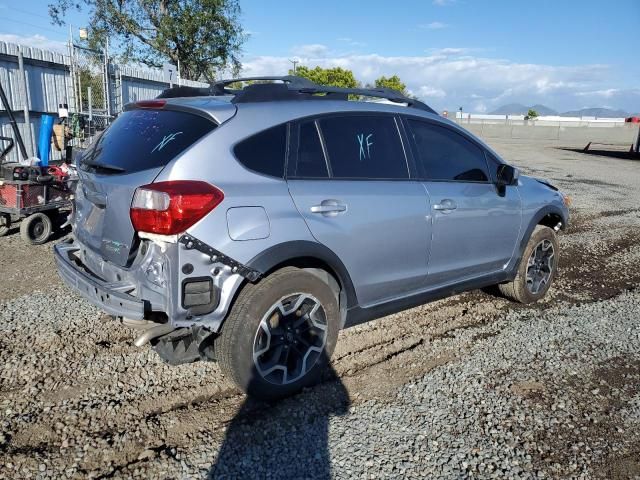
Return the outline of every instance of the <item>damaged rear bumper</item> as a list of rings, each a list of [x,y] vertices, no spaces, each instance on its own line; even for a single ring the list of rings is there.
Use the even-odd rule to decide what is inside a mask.
[[[183,238],[143,238],[136,257],[127,268],[110,263],[75,238],[54,246],[54,254],[60,276],[68,286],[97,307],[114,316],[137,320],[151,320],[176,328],[201,326],[212,332],[217,332],[227,314],[235,294],[243,281],[251,281],[259,278],[259,273],[251,270],[193,237],[184,233]],[[211,302],[194,307],[191,300],[201,298],[205,285],[211,294]]]
[[[79,258],[75,255],[81,248],[71,243],[62,243],[54,246],[54,256],[60,276],[66,285],[78,293],[90,302],[111,315],[140,320],[144,318],[145,309],[143,301],[125,292],[133,290],[135,286],[123,282],[118,284],[106,282],[94,276],[83,270],[79,263]]]

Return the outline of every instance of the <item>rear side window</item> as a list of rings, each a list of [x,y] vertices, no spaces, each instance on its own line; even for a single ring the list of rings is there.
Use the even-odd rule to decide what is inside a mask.
[[[366,115],[368,116],[352,115],[351,116],[331,117],[318,120],[325,143],[333,178],[376,179],[405,179],[409,178],[408,168],[398,130],[394,118],[390,116]]]
[[[415,157],[425,177],[430,180],[461,181],[487,182],[489,178],[486,160],[482,149],[459,134],[447,128],[416,120],[409,119],[408,122],[413,140]]]
[[[104,167],[104,171],[112,170],[113,173],[130,173],[165,166],[174,158],[216,127],[216,123],[199,116],[179,111],[136,109],[121,113],[113,123],[91,146],[82,157],[83,168],[87,169]]]
[[[281,178],[284,176],[284,172],[287,144],[287,125],[283,124],[263,131],[252,136],[238,143],[234,149],[234,153],[239,162],[247,168],[254,171],[267,175]]]
[[[329,175],[326,161],[317,128],[315,122],[311,121],[300,125],[297,160],[292,176],[303,178],[327,178]]]

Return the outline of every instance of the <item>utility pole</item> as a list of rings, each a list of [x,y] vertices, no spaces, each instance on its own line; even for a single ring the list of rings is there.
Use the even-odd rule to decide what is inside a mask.
[[[300,61],[296,59],[289,59],[289,60],[293,65],[293,73],[295,76],[296,72],[296,68],[298,63],[300,63]]]

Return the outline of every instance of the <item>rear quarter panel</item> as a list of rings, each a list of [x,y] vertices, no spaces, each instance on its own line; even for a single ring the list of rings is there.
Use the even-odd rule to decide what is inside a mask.
[[[163,170],[155,181],[176,180],[201,180],[211,183],[224,192],[224,200],[208,215],[188,230],[190,234],[241,263],[246,263],[259,253],[277,244],[292,240],[314,240],[292,201],[285,180],[264,175],[248,170],[237,161],[232,152],[235,144],[259,131],[287,121],[291,116],[279,108],[274,112],[267,108],[250,108],[240,108],[232,120],[222,125]],[[268,225],[263,225],[260,234],[241,236],[230,233],[228,219],[237,217],[235,209],[252,206],[251,211],[257,211],[254,207],[263,209]],[[261,216],[263,224],[266,219]]]

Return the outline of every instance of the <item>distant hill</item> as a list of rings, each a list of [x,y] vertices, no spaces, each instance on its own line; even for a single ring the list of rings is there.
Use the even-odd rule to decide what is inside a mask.
[[[562,113],[561,116],[573,116],[580,117],[585,116],[603,118],[617,118],[626,117],[630,116],[629,113],[622,110],[617,110],[606,108],[585,108],[578,110],[570,111]]]
[[[558,115],[558,112],[546,106],[539,104],[537,104],[530,107],[530,108],[534,110],[540,115]]]
[[[543,105],[537,104],[532,106],[528,106],[518,103],[513,103],[504,105],[489,113],[491,114],[498,115],[526,115],[529,109],[533,109],[540,115],[556,115],[559,113],[554,110],[550,108]]]
[[[517,103],[512,103],[510,104],[504,105],[500,107],[488,114],[497,115],[522,114],[527,112],[528,108],[525,105]]]
[[[495,115],[526,115],[529,109],[534,109],[540,116],[553,115],[557,115],[569,117],[582,117],[615,118],[628,117],[632,115],[625,111],[606,108],[585,108],[578,110],[574,110],[560,113],[544,105],[539,104],[528,106],[518,103],[511,103],[500,107],[489,113]]]

